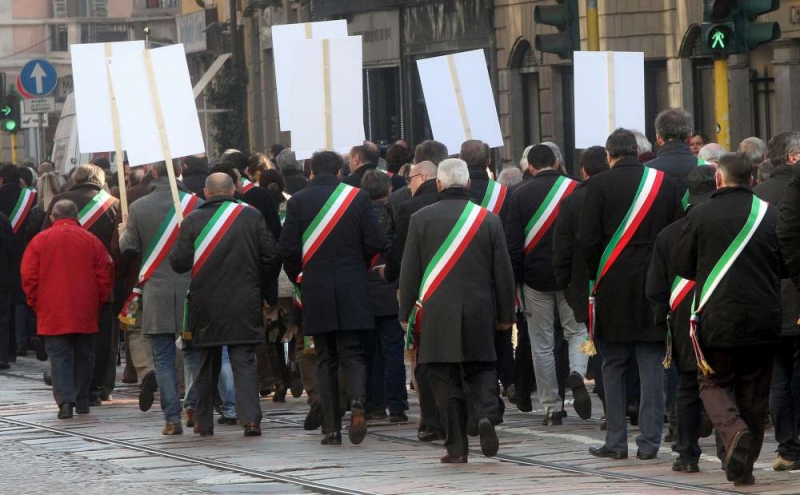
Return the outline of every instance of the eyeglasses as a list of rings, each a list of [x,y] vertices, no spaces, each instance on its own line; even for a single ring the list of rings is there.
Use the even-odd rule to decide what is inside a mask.
[[[417,174],[415,174],[408,177],[409,182],[415,178],[424,175],[421,173]]]

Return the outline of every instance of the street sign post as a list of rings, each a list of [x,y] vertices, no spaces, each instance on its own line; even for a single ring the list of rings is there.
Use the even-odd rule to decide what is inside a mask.
[[[25,64],[19,74],[17,80],[17,89],[21,96],[26,99],[40,98],[48,95],[57,87],[58,78],[55,67],[48,61],[41,59],[34,59]]]
[[[40,124],[44,127],[49,127],[48,113],[40,114],[27,114],[23,113],[21,117],[21,129],[34,129],[39,128]]]

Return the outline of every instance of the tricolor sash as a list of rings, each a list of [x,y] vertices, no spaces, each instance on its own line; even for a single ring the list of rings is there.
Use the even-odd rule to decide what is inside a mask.
[[[706,376],[713,374],[714,372],[705,359],[699,344],[698,334],[700,319],[700,314],[714,292],[753,236],[768,210],[768,204],[753,195],[750,212],[744,225],[741,230],[713,267],[700,292],[699,301],[695,293],[690,322],[690,335],[700,371]]]
[[[490,179],[487,188],[480,206],[490,211],[495,214],[499,214],[506,199],[508,188],[504,185]]]
[[[684,194],[681,201],[684,210],[688,209],[689,203],[689,193],[688,189],[687,189]],[[697,165],[700,166],[706,165],[710,166],[714,166],[713,165],[712,163],[698,157],[698,161]]]
[[[242,194],[244,194],[255,187],[257,186],[251,181],[245,177],[240,177],[240,181],[242,185]]]
[[[311,222],[302,235],[302,266],[306,265],[330,234],[341,219],[344,213],[358,193],[359,189],[340,183]],[[298,309],[302,309],[300,284],[302,280],[302,273],[300,273],[295,283],[295,304]]]
[[[642,177],[632,203],[629,209],[602,254],[595,279],[590,281],[589,312],[587,341],[582,346],[582,351],[589,356],[595,355],[596,351],[593,340],[596,321],[596,301],[595,294],[600,283],[610,268],[616,261],[640,226],[652,207],[663,183],[665,173],[648,167],[643,167]]]
[[[22,188],[18,199],[9,217],[10,222],[14,233],[16,234],[23,224],[36,199],[36,191],[32,188]]]
[[[236,219],[246,207],[235,202],[230,201],[226,201],[219,205],[217,210],[195,240],[194,243],[195,250],[194,255],[194,261],[192,269],[192,277],[195,277],[207,261],[212,253]]]
[[[524,288],[523,284],[515,284],[515,312],[525,312],[526,306],[525,299]]]
[[[561,201],[573,192],[579,186],[577,182],[560,175],[553,185],[542,203],[529,221],[525,228],[525,255],[529,254],[538,244],[552,226],[559,213]]]
[[[84,207],[79,213],[79,223],[87,230],[91,228],[97,220],[103,216],[113,205],[116,200],[112,195],[101,189]]]
[[[168,215],[161,224],[156,235],[151,241],[144,253],[137,284],[125,302],[118,318],[123,323],[130,326],[136,324],[137,320],[136,316],[141,310],[141,298],[143,285],[152,276],[167,256],[178,237],[179,227],[178,219],[173,205],[171,205]],[[194,210],[199,200],[198,196],[180,191],[179,193],[183,215],[185,217]]]
[[[667,328],[665,358],[662,362],[665,369],[671,368],[673,350],[672,339],[673,341],[672,328],[673,320],[678,308],[686,299],[689,293],[693,291],[696,285],[694,281],[685,279],[676,275],[671,286],[669,303],[670,307],[670,311],[667,315]]]
[[[406,337],[406,349],[416,349],[419,345],[418,335],[421,329],[423,305],[438,288],[456,264],[477,232],[489,211],[480,207],[471,202],[467,202],[465,208],[447,237],[429,262],[423,275],[416,303],[410,314]]]

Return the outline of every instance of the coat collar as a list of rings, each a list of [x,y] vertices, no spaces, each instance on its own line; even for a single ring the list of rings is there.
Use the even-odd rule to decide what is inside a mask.
[[[745,194],[751,196],[753,195],[753,191],[749,187],[739,186],[735,186],[731,187],[726,187],[720,188],[714,191],[711,196],[712,199],[723,196],[731,194]]]
[[[82,184],[77,184],[70,189],[74,191],[87,189],[92,190],[96,192],[101,190],[101,187],[95,184],[91,183],[80,183]]]
[[[693,155],[691,149],[685,142],[678,140],[671,140],[666,143],[661,147],[657,150],[657,156],[659,157],[667,155]]]
[[[67,225],[80,226],[80,222],[76,219],[70,218],[61,218],[63,219],[58,219],[54,221],[52,225],[53,227],[61,225]]]
[[[488,173],[485,169],[473,168],[469,168],[469,178],[472,180],[484,180],[488,181],[490,179]]]
[[[561,176],[562,174],[559,170],[553,169],[546,169],[539,172],[534,176],[533,177],[534,180],[537,179],[556,176]]]
[[[322,175],[317,175],[307,184],[310,186],[338,185],[340,181],[335,175],[329,174],[320,174]]]
[[[784,164],[774,167],[770,173],[768,178],[791,178],[793,174],[794,170],[794,166],[789,164]]]
[[[422,184],[420,186],[414,193],[413,197],[421,196],[427,194],[438,194],[436,183],[436,178],[432,179],[429,179]]]
[[[439,192],[437,200],[439,201],[446,200],[470,200],[470,196],[468,190],[463,188],[457,187],[450,187],[452,188],[445,189]]]
[[[201,208],[212,206],[217,206],[225,202],[234,202],[237,200],[230,196],[220,195],[216,195],[208,198],[206,200],[200,207]]]
[[[623,157],[611,168],[615,169],[619,167],[643,167],[636,157]]]

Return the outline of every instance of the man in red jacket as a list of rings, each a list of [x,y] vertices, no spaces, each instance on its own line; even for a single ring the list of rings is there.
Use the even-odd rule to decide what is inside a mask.
[[[52,226],[36,236],[28,246],[23,256],[21,270],[23,287],[29,305],[35,310],[38,321],[38,335],[46,337],[46,348],[50,357],[54,397],[59,407],[58,419],[73,418],[73,408],[80,414],[89,414],[89,389],[94,367],[94,336],[98,331],[98,318],[101,305],[108,301],[113,286],[114,270],[112,259],[103,244],[92,234],[82,228],[78,220],[77,206],[71,200],[60,200],[53,205],[51,216]]]

